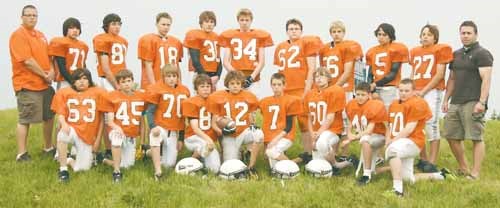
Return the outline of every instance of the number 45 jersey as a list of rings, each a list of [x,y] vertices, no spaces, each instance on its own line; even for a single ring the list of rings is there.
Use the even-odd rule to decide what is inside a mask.
[[[133,94],[129,95],[117,90],[107,93],[104,97],[103,107],[104,111],[114,113],[114,122],[121,127],[126,136],[134,138],[139,136],[140,132],[140,125],[143,110],[145,112],[145,93],[138,91],[133,92]]]
[[[128,43],[126,39],[118,35],[112,35],[107,33],[103,33],[94,37],[93,40],[94,51],[97,55],[98,64],[97,68],[99,77],[103,77],[105,76],[100,58],[99,59],[100,54],[107,54],[109,59],[109,64],[112,74],[116,74],[119,70],[126,69],[126,63],[125,59],[127,53]]]
[[[346,107],[346,112],[349,119],[352,125],[352,129],[359,133],[363,131],[367,128],[368,124],[372,122],[376,124],[373,130],[373,133],[383,135],[385,135],[386,129],[383,123],[384,122],[388,121],[388,116],[384,104],[381,100],[377,100],[369,99],[368,101],[361,105],[354,99],[349,102]]]
[[[104,89],[97,87],[91,87],[82,92],[76,92],[71,86],[57,91],[52,101],[51,108],[56,114],[64,116],[66,121],[75,131],[79,138],[83,140],[86,144],[93,145],[96,138],[101,118],[100,113],[104,111],[102,103],[103,103],[103,97],[106,92]]]

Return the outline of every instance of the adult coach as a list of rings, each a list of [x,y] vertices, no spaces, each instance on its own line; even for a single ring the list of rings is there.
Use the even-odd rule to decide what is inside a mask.
[[[54,79],[54,70],[50,62],[48,52],[48,43],[43,33],[35,29],[37,23],[38,15],[36,7],[32,5],[27,5],[23,7],[21,16],[22,22],[21,26],[10,35],[9,45],[13,76],[12,75],[13,84],[17,100],[18,116],[18,123],[16,133],[18,148],[16,159],[17,162],[29,161],[30,157],[26,148],[27,138],[29,131],[30,124],[35,123],[43,122],[43,136],[45,140],[45,153],[54,153],[55,151],[51,140],[54,114],[50,109],[50,105],[55,91],[49,86]]]
[[[447,85],[445,97],[442,106],[443,112],[447,112],[444,122],[444,136],[448,141],[452,151],[459,164],[459,172],[465,175],[470,179],[479,179],[481,163],[484,157],[485,149],[485,145],[483,141],[484,125],[484,116],[487,109],[487,103],[490,86],[493,57],[489,51],[481,46],[477,41],[477,27],[475,23],[471,21],[465,21],[460,26],[460,39],[464,47],[454,52],[454,58],[450,65],[450,73]],[[463,143],[464,139],[469,139],[473,141],[473,165],[470,174],[468,165],[465,157]],[[451,98],[450,105],[446,102]]]

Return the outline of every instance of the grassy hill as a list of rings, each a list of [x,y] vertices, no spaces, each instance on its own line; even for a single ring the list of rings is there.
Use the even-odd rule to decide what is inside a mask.
[[[359,187],[355,184],[354,169],[344,170],[341,176],[320,180],[302,174],[294,180],[281,182],[266,175],[267,163],[261,158],[258,163],[258,169],[263,176],[257,181],[235,182],[223,181],[211,175],[205,180],[200,177],[180,176],[168,171],[166,179],[157,184],[153,179],[153,169],[151,164],[138,161],[134,167],[124,171],[124,181],[120,184],[113,184],[111,178],[112,168],[103,166],[98,166],[84,173],[74,173],[70,171],[71,181],[67,184],[60,184],[57,178],[58,164],[50,158],[43,158],[41,154],[42,139],[40,125],[36,125],[31,129],[29,139],[29,151],[32,157],[32,162],[19,164],[15,162],[16,149],[15,130],[17,119],[15,110],[2,110],[0,116],[0,207],[177,207],[264,207],[268,208],[287,207],[434,207],[497,207],[500,203],[500,175],[495,171],[500,170],[500,142],[497,138],[500,133],[500,121],[488,121],[486,133],[486,155],[480,180],[472,181],[462,178],[454,181],[418,182],[413,185],[405,185],[406,196],[402,199],[388,198],[381,193],[392,188],[392,180],[389,174],[376,175],[367,187]],[[450,151],[446,141],[442,140],[441,152],[438,164],[454,170],[458,167]],[[295,157],[301,149],[297,141],[288,153]],[[471,160],[470,149],[472,145],[469,141],[466,145],[468,152],[467,157]],[[354,153],[359,153],[359,144],[351,145]],[[188,155],[184,150],[180,157]]]

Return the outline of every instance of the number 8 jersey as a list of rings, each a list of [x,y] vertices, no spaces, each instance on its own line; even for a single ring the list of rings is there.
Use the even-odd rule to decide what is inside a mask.
[[[179,131],[185,129],[185,124],[181,106],[183,100],[187,99],[190,95],[188,88],[183,85],[176,85],[175,87],[171,87],[161,82],[151,85],[150,85],[146,91],[146,101],[149,103],[156,104],[157,108],[154,115],[154,120],[155,124],[167,130]]]
[[[408,137],[421,149],[425,146],[425,135],[424,130],[426,123],[426,121],[432,117],[432,113],[426,101],[422,98],[414,96],[403,102],[399,100],[394,100],[389,107],[389,121],[390,135],[391,139],[398,135],[401,132],[405,125],[411,122],[417,122],[417,125],[413,131]]]
[[[125,59],[128,47],[128,43],[126,39],[118,35],[112,35],[107,33],[103,33],[94,37],[93,40],[94,51],[97,55],[98,64],[97,68],[99,77],[103,77],[105,76],[100,58],[99,59],[100,54],[107,54],[109,59],[109,63],[110,69],[113,75],[117,73],[119,70],[126,69],[126,63]]]
[[[101,119],[100,113],[104,111],[103,106],[103,97],[106,92],[105,90],[98,87],[91,87],[81,93],[68,86],[67,88],[63,88],[56,93],[52,101],[51,108],[56,114],[64,116],[67,122],[75,131],[79,138],[83,140],[86,144],[93,145],[97,135],[97,133]]]
[[[208,99],[205,99],[198,95],[187,99],[183,101],[182,106],[182,112],[183,116],[189,119],[198,119],[198,127],[214,141],[218,140],[217,139],[215,132],[211,127],[211,123],[212,115],[208,112],[207,108],[208,104]],[[186,130],[185,139],[195,134],[190,124]]]

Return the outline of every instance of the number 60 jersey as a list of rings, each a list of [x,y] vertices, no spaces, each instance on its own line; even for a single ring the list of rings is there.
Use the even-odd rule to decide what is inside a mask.
[[[101,119],[100,113],[103,112],[102,105],[103,101],[103,97],[106,92],[104,89],[97,87],[89,87],[86,91],[78,92],[70,87],[63,88],[56,93],[51,104],[51,108],[56,114],[64,116],[66,121],[75,131],[79,138],[83,140],[86,144],[93,145],[95,140]]]

